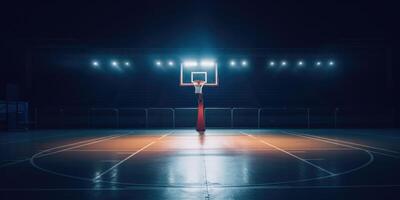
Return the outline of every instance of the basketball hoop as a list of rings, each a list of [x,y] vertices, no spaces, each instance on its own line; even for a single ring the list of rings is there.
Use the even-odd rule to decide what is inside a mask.
[[[202,94],[202,89],[206,82],[201,80],[196,80],[192,82],[194,87],[195,87],[195,94]]]
[[[196,129],[200,134],[204,134],[205,130],[205,108],[202,90],[203,86],[218,86],[219,83],[218,78],[218,66],[216,62],[212,60],[200,60],[202,61],[195,60],[185,61],[181,63],[180,71],[180,75],[179,86],[194,86],[195,90],[195,94],[197,98],[197,116]]]

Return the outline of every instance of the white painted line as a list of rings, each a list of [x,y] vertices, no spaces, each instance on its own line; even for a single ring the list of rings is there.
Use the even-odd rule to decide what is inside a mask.
[[[0,162],[16,162],[26,160],[26,158],[22,159],[10,159],[4,160],[0,160]]]
[[[327,175],[316,177],[293,180],[281,181],[272,182],[257,184],[256,186],[267,186],[287,184],[307,182],[310,181],[321,180],[339,176],[352,173],[366,167],[371,164],[374,160],[374,156],[368,151],[363,149],[359,149],[369,155],[369,160],[357,167],[344,171],[337,173],[334,175]],[[125,185],[128,187],[144,189],[168,188],[174,189],[177,188],[194,189],[204,187],[204,185],[198,185],[176,184],[136,184],[127,182],[123,182],[102,180],[95,180],[98,182],[114,184]],[[93,182],[93,178],[89,178],[76,176],[62,173],[50,170],[42,167],[36,164],[34,160],[31,159],[31,164],[37,169],[46,173],[78,180]],[[233,188],[239,186],[237,185],[223,185],[219,186],[215,185],[211,185],[212,188],[221,187],[219,188],[227,187]],[[253,184],[251,185],[239,185],[241,187],[252,187],[256,185]],[[353,148],[349,150],[354,150]]]
[[[132,152],[138,150],[136,149],[71,149],[73,150],[68,150],[68,152],[114,152],[112,153],[117,152]]]
[[[83,143],[92,142],[90,141],[95,141],[111,137],[117,134],[112,134],[114,135],[110,135],[96,138],[84,140],[76,142],[63,145],[59,146],[57,146],[50,149],[52,150],[47,149],[43,151],[40,152],[47,152],[53,150],[62,148],[70,146],[72,146]]]
[[[55,151],[48,153],[42,154],[38,156],[34,157],[36,158],[40,158],[45,156],[52,155],[58,153],[59,153],[73,149],[75,149],[81,147],[87,146],[93,144],[105,141],[116,138],[127,135],[128,134],[124,134],[122,135],[118,135],[110,137],[108,137],[104,139],[96,140],[92,142],[87,143],[75,146],[70,147],[65,149],[60,149],[62,150]],[[43,153],[42,151],[41,153]]]
[[[77,135],[77,133],[62,133],[64,134],[59,134],[47,136],[39,137],[35,137],[28,139],[22,139],[11,141],[4,142],[2,141],[1,140],[0,145],[7,144],[23,143],[25,142],[42,141],[45,139],[61,137],[61,136],[72,135]],[[22,137],[24,136],[19,136]],[[5,140],[7,139],[2,139]]]
[[[294,134],[298,132],[296,132],[280,131],[290,135],[295,135],[295,136],[307,138],[315,140],[320,141],[327,143],[333,144],[350,148],[360,150],[366,151],[382,155],[389,157],[396,158],[400,158],[399,156],[396,156],[384,153],[379,152],[366,149],[349,145],[336,142],[332,141],[328,139],[324,139],[323,137],[313,137],[315,136],[300,133],[296,134]]]
[[[77,142],[64,145],[58,146],[50,149],[44,150],[46,151],[41,151],[40,153],[51,151],[57,149],[59,149],[65,147],[72,146],[74,145],[83,143],[92,141],[96,141],[100,140],[104,138],[108,138],[114,136],[112,135],[110,136],[105,136],[97,138],[85,140]],[[1,168],[17,164],[27,161],[31,160],[33,158],[26,158],[28,159],[18,160],[17,160],[13,162],[7,163],[0,165],[0,169]],[[34,156],[37,155],[36,153]]]
[[[308,158],[310,159],[306,159],[304,160],[311,161],[322,161],[326,159],[322,158]]]
[[[285,150],[292,153],[305,153],[308,151],[298,150]]]
[[[8,162],[1,165],[0,164],[0,168],[1,168],[13,165],[27,161],[29,161],[29,159],[25,159],[21,160],[16,160],[12,162]]]
[[[308,161],[289,152],[276,146],[269,143],[263,140],[261,140],[254,136],[243,132],[240,132],[243,134],[253,138],[261,142],[280,151],[285,153],[297,159],[322,171],[330,175],[336,175],[335,173],[331,172],[330,171],[323,168]]]
[[[127,155],[127,154],[129,155],[132,154],[132,152],[135,152],[135,150],[132,150],[132,151],[115,152],[115,154],[118,154],[118,155]],[[137,150],[136,150],[137,151]]]
[[[131,154],[125,158],[108,169],[104,171],[95,177],[94,176],[93,181],[95,181],[100,178],[104,175],[106,174],[123,163],[132,157],[136,155],[145,149],[157,142],[157,140],[160,140],[165,137],[171,134],[172,133],[167,133],[169,134],[164,134],[164,135],[160,137],[148,144],[143,147],[135,152]]]
[[[177,189],[179,190],[184,189],[188,189],[201,190],[203,186],[189,186],[179,185],[163,186],[153,185],[149,184],[149,185],[138,186],[120,187],[110,187],[92,188],[94,187],[86,188],[82,188],[78,187],[74,188],[0,188],[0,191],[6,192],[21,191],[121,191],[144,190],[154,190]],[[302,186],[289,186],[291,185],[283,186],[261,185],[229,185],[209,186],[213,189],[231,189],[235,188],[250,189],[272,189],[270,190],[279,189],[342,189],[340,188],[347,189],[370,188],[399,188],[400,184],[385,184],[381,185],[317,185],[311,186],[313,185],[307,186],[308,185]]]
[[[118,160],[100,160],[100,162],[105,163],[115,163],[120,161]]]
[[[300,186],[293,185],[295,186],[287,185],[278,186],[266,185],[252,185],[244,186],[246,185],[233,186],[235,185],[227,186],[214,186],[213,190],[214,189],[222,189],[231,188],[252,189],[308,189],[342,189],[340,188],[347,189],[370,188],[396,188],[400,187],[400,184],[386,184],[378,185],[374,184],[376,185],[303,185],[305,186],[298,185]]]
[[[309,136],[333,141],[338,142],[359,146],[373,149],[378,150],[384,151],[397,154],[400,154],[400,152],[388,149],[377,147],[372,146],[358,143],[342,140],[329,138],[325,137],[318,136],[310,134],[303,133],[301,134]]]

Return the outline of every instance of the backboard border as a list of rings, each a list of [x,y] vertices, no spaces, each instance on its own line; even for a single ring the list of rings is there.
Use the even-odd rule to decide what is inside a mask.
[[[205,83],[205,86],[213,86],[215,87],[219,85],[218,63],[215,63],[215,82],[211,83]],[[183,80],[183,62],[181,62],[180,67],[180,81],[179,85],[182,86],[193,86],[193,83],[184,83]]]

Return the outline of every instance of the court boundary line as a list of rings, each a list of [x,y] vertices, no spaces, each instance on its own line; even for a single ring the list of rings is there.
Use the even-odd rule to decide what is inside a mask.
[[[361,132],[353,132],[352,132],[349,134],[361,135],[373,137],[380,138],[380,139],[385,138],[389,138],[399,140],[400,138],[400,137],[392,136],[394,135],[389,135],[385,134],[385,135],[373,133],[365,133],[361,131],[363,131],[367,130],[367,131],[370,129],[355,129]],[[340,130],[347,130],[345,129],[337,129]]]
[[[328,174],[334,176],[332,175],[336,175],[336,173],[334,173],[319,166],[302,158],[291,153],[285,150],[267,142],[252,135],[245,133],[241,131],[240,132],[240,133],[248,136],[259,141],[260,142],[276,149],[293,157],[303,162]]]
[[[42,154],[32,157],[39,158],[40,158],[51,155],[63,152],[73,149],[94,144],[105,141],[113,139],[127,135],[129,134],[116,134],[111,136],[105,138],[93,141],[75,146],[70,147],[56,151],[55,151],[48,153],[44,154],[42,153],[46,151],[39,152]],[[54,148],[50,150],[48,151],[54,150]]]
[[[236,185],[215,185],[209,186],[212,188],[229,188],[240,187],[244,188],[249,187],[279,187],[278,185],[293,183],[300,183],[305,182],[325,179],[342,175],[348,174],[359,170],[366,167],[374,161],[374,156],[368,150],[362,149],[356,147],[354,148],[366,153],[371,158],[366,162],[362,164],[357,167],[338,173],[335,175],[329,175],[302,179],[271,182],[260,183],[258,184]],[[202,188],[202,185],[188,185],[184,183],[182,184],[176,183],[178,184],[152,184],[134,183],[113,181],[101,180],[97,180],[100,182],[121,185],[125,185],[128,187],[154,188],[169,188],[173,189],[178,188],[185,188],[189,189],[196,188]],[[64,177],[72,178],[73,179],[92,182],[92,178],[88,178],[71,175],[61,173],[40,167],[40,166],[36,165],[35,167],[45,172],[56,175]]]
[[[70,188],[0,188],[0,191],[6,192],[31,191],[91,191],[121,191],[128,190],[126,191],[135,190],[155,190],[168,188],[169,189],[204,189],[201,187],[188,186],[176,187],[152,186],[130,186],[128,187],[115,187],[93,188],[86,188],[82,187]],[[340,188],[346,189],[350,189],[355,188],[353,189],[364,188],[400,188],[400,184],[391,184],[375,185],[321,185],[317,186],[313,185],[307,186],[294,186],[286,185],[288,186],[259,185],[261,186],[255,185],[249,185],[227,186],[209,186],[213,189],[228,189],[232,188],[249,189],[342,189]]]
[[[339,139],[335,139],[327,137],[318,136],[313,134],[308,133],[310,132],[303,131],[305,132],[301,134],[312,136],[315,137],[319,137],[324,139],[333,141],[338,142],[347,143],[345,144],[350,144],[363,147],[369,148],[377,150],[379,150],[396,154],[400,154],[400,152],[398,151],[393,150],[379,147],[357,143],[349,141]],[[358,133],[362,135],[366,135],[368,134],[364,134]],[[297,131],[292,131],[295,132]]]
[[[104,175],[106,174],[115,168],[122,164],[129,159],[152,145],[165,137],[173,133],[171,132],[166,134],[165,134],[146,145],[141,148],[128,156],[122,160],[121,160],[117,163],[108,169],[104,171],[95,177],[94,176],[93,181],[96,181]]]
[[[63,136],[71,134],[73,135],[77,135],[79,133],[64,133],[62,134],[53,135],[49,136],[45,136],[37,138],[33,138],[32,140],[26,139],[16,139],[12,141],[5,142],[1,141],[0,144],[1,145],[15,144],[19,143],[23,143],[33,141],[42,141],[48,139],[54,138],[58,138]],[[27,134],[29,134],[28,132]],[[32,134],[34,134],[33,132]]]
[[[351,146],[350,143],[346,143],[344,140],[341,144],[341,142],[338,142],[342,140],[337,140],[335,141],[331,139],[323,137],[313,135],[309,134],[302,133],[297,131],[289,131],[281,130],[281,132],[291,135],[293,135],[301,137],[308,138],[329,143],[347,147],[355,149],[363,150],[371,152],[377,154],[393,158],[399,159],[400,157],[400,156],[391,155],[389,154],[376,151],[367,149],[364,148]],[[360,146],[362,145],[357,145]]]
[[[276,151],[276,149],[268,149],[264,148],[260,148],[248,149],[244,150],[240,149],[219,148],[209,148],[203,150],[207,151],[221,151],[225,150],[242,152],[255,151]],[[75,150],[68,150],[68,152],[122,152],[133,152],[138,150],[132,149],[134,150],[122,149],[118,150],[100,149],[79,149]],[[338,149],[330,148],[323,148],[319,149],[291,149],[286,151],[306,151],[304,152],[311,151],[355,151],[355,149],[343,148],[336,148]],[[163,150],[147,150],[145,151],[152,152],[174,152],[177,150],[189,150],[187,151],[195,150],[199,150],[196,148],[175,148],[177,149]]]
[[[107,136],[106,136],[90,139],[76,142],[64,145],[58,146],[51,148],[52,150],[57,149],[65,147],[71,146],[82,143],[94,141],[100,140],[104,138],[107,138],[112,136],[114,135],[109,135]],[[27,161],[30,161],[31,159],[35,154],[34,154],[28,158],[20,160],[19,160],[12,162],[8,162],[1,165],[0,164],[0,169],[6,167],[17,164]],[[43,151],[39,151],[39,152],[43,152],[48,150],[50,149],[47,149]],[[115,135],[117,134],[113,134]]]
[[[369,156],[369,160],[366,162],[362,164],[357,167],[344,171],[340,172],[335,175],[329,175],[316,177],[301,179],[296,180],[280,181],[265,183],[256,184],[248,185],[249,186],[265,186],[276,185],[292,183],[296,183],[312,181],[326,179],[351,173],[359,170],[366,167],[371,164],[374,160],[374,156],[371,152],[367,150],[354,147],[354,149],[357,149],[364,152]],[[225,187],[233,187],[236,185],[225,185]]]
[[[37,169],[47,173],[64,177],[66,177],[79,180],[89,181],[92,179],[71,175],[65,174],[54,171],[41,167],[35,163],[35,158],[44,152],[53,150],[62,147],[60,146],[58,147],[56,147],[45,150],[36,154],[32,156],[29,160],[32,166]],[[114,135],[103,137],[99,137],[102,138],[106,138],[102,140],[97,140],[94,142],[98,141],[99,142],[104,141],[108,139],[112,139],[116,137],[111,137],[117,134],[114,134]],[[126,134],[118,135],[118,137],[119,137],[132,134],[135,131],[132,131]],[[92,142],[87,142],[82,146],[93,144]],[[80,147],[83,145],[77,145],[79,146],[73,146],[77,148]],[[66,144],[68,145],[62,145],[65,146],[71,146],[71,144]],[[78,143],[84,143],[81,141],[79,142],[75,142]],[[63,151],[61,151],[56,152],[59,153]]]

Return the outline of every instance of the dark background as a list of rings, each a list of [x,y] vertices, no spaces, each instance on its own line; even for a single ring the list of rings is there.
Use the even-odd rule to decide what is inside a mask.
[[[47,1],[36,2],[20,1],[2,4],[0,99],[6,99],[7,84],[18,85],[19,95],[10,95],[16,99],[30,101],[34,106],[67,105],[131,106],[193,106],[193,88],[178,88],[178,69],[158,70],[153,65],[153,58],[177,58],[190,51],[193,55],[214,54],[221,64],[221,84],[219,88],[205,88],[208,106],[262,106],[266,107],[281,106],[398,106],[399,76],[396,59],[396,29],[398,19],[395,3],[371,1],[281,1],[277,2],[237,1],[153,1],[63,2]],[[328,70],[308,68],[302,71],[287,70],[279,71],[266,70],[268,59],[285,59],[292,61],[302,58],[309,60],[328,57],[336,60],[335,68]],[[121,73],[94,70],[89,66],[92,59],[108,60],[112,58],[129,59],[133,64],[132,69]],[[245,70],[231,70],[225,63],[231,58],[247,58],[251,65]]]

